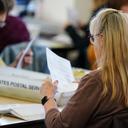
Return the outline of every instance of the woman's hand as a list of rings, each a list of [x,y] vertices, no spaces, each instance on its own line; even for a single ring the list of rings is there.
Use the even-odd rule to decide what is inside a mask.
[[[22,67],[28,66],[28,65],[32,64],[33,58],[33,54],[32,50],[29,50],[25,56],[24,56],[23,60]]]
[[[33,53],[32,50],[30,50],[26,53],[28,54],[25,54],[24,59],[23,57],[22,67],[28,66],[28,65],[32,64],[33,57]],[[16,67],[23,53],[23,51],[21,52],[17,55],[15,61],[9,66],[13,67]]]
[[[53,81],[50,79],[46,79],[43,83],[40,89],[40,94],[43,96],[47,96],[48,98],[53,97],[54,97],[57,90],[58,81],[51,82]]]
[[[42,97],[47,96],[47,98],[50,100],[46,101],[48,102],[44,104],[45,113],[46,113],[51,109],[56,108],[57,110],[57,104],[55,100],[54,99],[55,94],[57,90],[58,81],[51,82],[53,81],[50,79],[46,79],[43,83],[40,89],[40,93]]]

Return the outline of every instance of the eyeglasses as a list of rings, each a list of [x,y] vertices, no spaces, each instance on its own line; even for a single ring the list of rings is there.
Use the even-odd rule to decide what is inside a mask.
[[[93,42],[95,41],[95,37],[100,36],[101,33],[94,35],[90,34],[89,37],[92,43]]]
[[[2,28],[7,24],[5,22],[1,21],[0,22],[0,28]]]

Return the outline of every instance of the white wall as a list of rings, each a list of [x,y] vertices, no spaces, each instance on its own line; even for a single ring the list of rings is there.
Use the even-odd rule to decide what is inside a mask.
[[[84,22],[87,22],[90,16],[91,10],[91,5],[92,1],[90,0],[75,0],[75,4],[76,10],[77,8],[80,15],[80,19]]]
[[[42,4],[38,4],[37,6],[38,8],[38,12],[37,16],[43,19],[49,20],[50,21],[57,22],[61,24],[63,24],[68,21],[67,12],[67,8],[76,8],[80,16],[80,18],[83,22],[87,22],[89,18],[90,14],[90,12],[91,0],[37,0],[37,2],[42,1]]]

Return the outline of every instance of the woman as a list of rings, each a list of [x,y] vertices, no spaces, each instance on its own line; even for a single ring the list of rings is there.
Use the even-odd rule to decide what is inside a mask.
[[[56,102],[54,98],[57,82],[52,83],[52,82],[47,80],[43,85],[41,90],[41,94],[46,96],[44,102],[43,102],[46,115],[46,119],[45,120],[47,128],[105,128],[118,128],[114,124],[116,120],[116,114],[118,114],[126,108],[128,107],[128,28],[127,30],[128,25],[127,18],[126,14],[116,10],[112,9],[104,9],[97,14],[92,20],[90,24],[90,34],[91,32],[90,40],[94,46],[97,62],[99,68],[98,69],[83,77],[80,82],[77,91],[69,101],[63,110],[59,113]],[[128,123],[123,126],[128,127]],[[128,119],[128,113],[126,119]],[[121,118],[120,121],[124,121]],[[117,121],[116,123],[121,123]]]
[[[0,0],[0,54],[4,49],[5,47],[10,45],[13,44],[17,44],[23,42],[28,42],[30,40],[30,36],[26,26],[24,22],[19,18],[14,16],[12,16],[8,13],[13,9],[14,4],[14,0]]]
[[[33,53],[31,49],[25,54],[25,57],[24,55],[23,60],[21,64],[21,66],[22,68],[26,66],[31,65],[33,60]],[[9,65],[8,66],[16,68],[18,63],[20,59],[23,54],[23,51],[21,51],[16,57],[14,61]],[[0,66],[5,66],[6,65],[2,59],[1,58],[0,56]]]
[[[113,8],[119,10],[121,10],[125,12],[128,12],[128,0],[108,0],[108,7]]]

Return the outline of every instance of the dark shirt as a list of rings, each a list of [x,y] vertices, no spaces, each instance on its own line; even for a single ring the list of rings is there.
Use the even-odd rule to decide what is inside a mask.
[[[80,48],[84,48],[84,50],[87,46],[88,48],[89,42],[89,37],[88,39],[89,33],[89,26],[91,19],[102,9],[106,8],[107,6],[107,4],[101,6],[95,10],[93,10],[91,17],[91,18],[90,18],[88,23],[80,27],[80,29],[85,33],[82,37],[75,28],[71,25],[67,26],[65,29],[66,31],[72,39],[75,46],[79,47]]]
[[[88,61],[88,58],[86,54],[86,50],[88,47],[90,43],[89,35],[90,35],[89,29],[89,25],[92,18],[93,17],[102,9],[107,7],[107,4],[103,5],[92,12],[91,18],[90,18],[88,23],[84,25],[79,28],[83,33],[81,37],[81,34],[79,34],[79,31],[71,25],[68,25],[65,29],[65,30],[70,37],[71,37],[72,41],[73,42],[75,47],[78,49],[79,55],[78,59],[77,60],[77,64],[73,66],[75,66],[80,67],[88,69],[90,69],[90,65]]]
[[[106,97],[104,97],[102,96],[102,92],[103,86],[100,73],[99,71],[95,71],[89,74],[84,77],[83,77],[76,92],[72,98],[69,101],[63,110],[60,112],[56,109],[52,109],[47,112],[45,121],[47,128],[116,128],[118,127],[111,127],[113,122],[114,115],[121,111],[125,108],[125,106],[117,100],[112,101],[111,99],[110,101],[111,95],[111,90],[109,90],[109,92]],[[121,83],[119,81],[121,80],[117,79],[117,84]],[[128,118],[128,113],[127,115],[127,120]],[[118,128],[123,128],[124,127],[120,127]]]
[[[1,53],[3,49],[7,46],[11,44],[14,44],[22,42],[28,41],[30,40],[30,36],[28,31],[25,25],[21,19],[17,17],[11,16],[7,16],[6,21],[6,25],[2,28],[0,28],[0,51]]]

